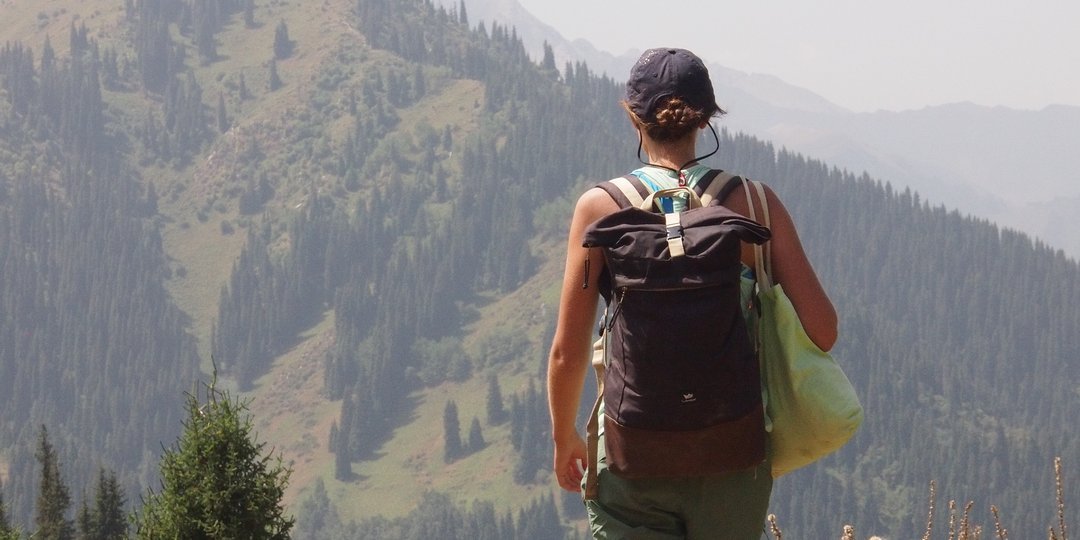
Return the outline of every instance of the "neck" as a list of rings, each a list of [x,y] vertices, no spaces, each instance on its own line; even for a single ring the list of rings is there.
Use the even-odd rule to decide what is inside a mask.
[[[690,136],[678,141],[659,142],[652,140],[643,134],[642,146],[647,156],[650,164],[678,170],[696,158],[696,132]]]

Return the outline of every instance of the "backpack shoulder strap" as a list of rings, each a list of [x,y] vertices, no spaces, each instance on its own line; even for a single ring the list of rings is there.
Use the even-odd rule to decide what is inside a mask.
[[[712,204],[720,205],[734,189],[742,186],[742,177],[719,170],[713,170],[697,184],[704,190],[700,195],[703,207]],[[709,183],[705,183],[707,179]]]
[[[651,192],[647,185],[635,176],[630,174],[601,183],[596,186],[608,193],[616,202],[620,208],[637,207],[641,205]]]
[[[629,174],[624,176],[600,183],[596,186],[608,193],[616,202],[620,208],[639,207],[653,191],[637,176]],[[701,198],[702,206],[707,206],[713,202],[719,204],[736,188],[740,187],[742,178],[718,169],[713,169],[706,173],[696,185],[695,190]]]

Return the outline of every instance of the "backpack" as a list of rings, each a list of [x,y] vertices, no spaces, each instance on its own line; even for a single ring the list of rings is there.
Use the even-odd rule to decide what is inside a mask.
[[[588,429],[589,461],[585,498],[595,498],[598,418],[602,400],[607,467],[614,473],[625,478],[685,477],[734,471],[759,464],[765,460],[765,434],[759,362],[753,341],[747,329],[740,300],[741,242],[760,244],[770,239],[769,229],[719,204],[731,190],[740,186],[742,179],[713,169],[692,189],[681,187],[653,192],[638,178],[631,175],[599,184],[622,208],[588,226],[582,245],[603,248],[607,272],[601,274],[600,290],[607,304],[593,361],[598,373],[599,394]],[[688,210],[665,214],[654,211],[660,198],[683,193],[689,200]]]

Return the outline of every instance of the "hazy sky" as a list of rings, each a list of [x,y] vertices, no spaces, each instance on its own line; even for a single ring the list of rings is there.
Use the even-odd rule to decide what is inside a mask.
[[[585,38],[598,48],[615,54],[657,46],[681,46],[695,51],[707,61],[742,71],[775,75],[789,83],[808,89],[839,105],[855,111],[902,110],[962,101],[1024,109],[1040,109],[1049,104],[1080,105],[1080,0],[887,0],[745,0],[737,3],[712,0],[519,0],[529,11],[569,39]]]

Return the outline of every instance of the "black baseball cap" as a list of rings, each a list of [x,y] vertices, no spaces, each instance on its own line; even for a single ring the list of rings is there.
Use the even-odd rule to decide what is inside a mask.
[[[629,108],[643,121],[650,122],[655,121],[655,108],[662,97],[677,96],[693,108],[704,111],[710,110],[721,111],[717,104],[708,71],[701,59],[688,50],[676,48],[653,48],[644,52],[633,67],[626,85],[626,93],[625,100]]]

